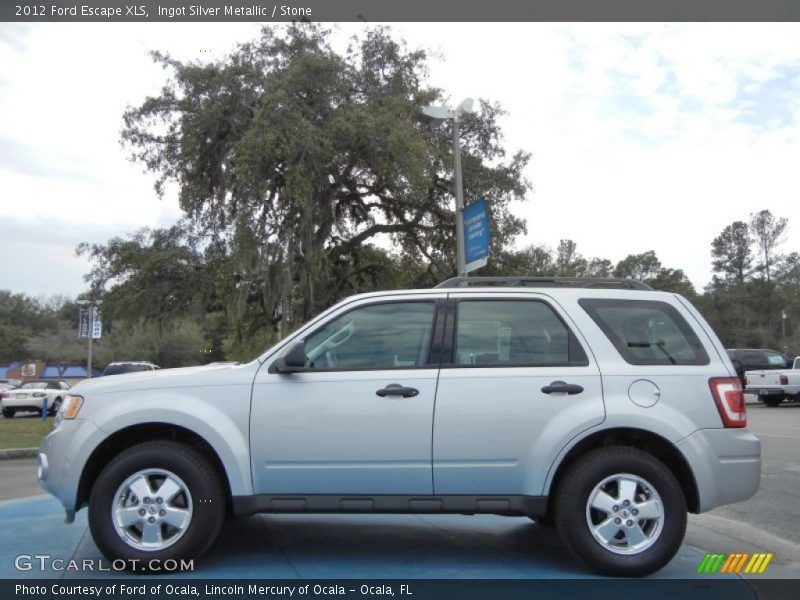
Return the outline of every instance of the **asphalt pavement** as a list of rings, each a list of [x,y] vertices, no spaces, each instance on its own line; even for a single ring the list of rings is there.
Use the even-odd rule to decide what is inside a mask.
[[[720,507],[700,515],[690,515],[686,543],[715,552],[774,552],[773,564],[789,566],[788,572],[800,577],[800,521],[798,507],[800,499],[800,402],[784,403],[777,407],[771,408],[757,402],[747,404],[748,429],[762,441],[762,473],[759,491],[747,501]]]
[[[0,460],[0,501],[41,495],[45,493],[39,485],[37,477],[37,459],[32,458],[24,459]]]
[[[441,515],[260,515],[228,521],[221,537],[201,564],[200,575],[212,577],[248,577],[255,572],[258,577],[394,577],[453,578],[468,577],[515,578],[581,578],[593,576],[564,549],[554,530],[540,527],[523,518]],[[797,517],[797,496],[800,489],[800,402],[774,408],[748,403],[748,428],[763,441],[762,481],[759,492],[747,502],[718,508],[702,515],[691,515],[685,543],[677,557],[657,577],[676,578],[692,576],[705,552],[771,552],[775,554],[767,573],[771,577],[800,577],[800,523]],[[36,459],[0,460],[0,578],[20,577],[13,565],[13,556],[20,552],[46,552],[65,558],[100,558],[86,527],[86,511],[80,511],[74,525],[63,524],[63,511],[54,499],[43,496],[36,480]],[[86,574],[38,573],[34,576],[68,578]],[[748,584],[758,588],[769,582],[749,579]]]

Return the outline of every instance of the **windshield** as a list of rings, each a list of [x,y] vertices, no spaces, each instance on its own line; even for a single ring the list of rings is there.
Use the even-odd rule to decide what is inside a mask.
[[[29,382],[22,385],[20,389],[45,389],[49,386],[47,382]]]
[[[149,371],[153,370],[153,366],[146,364],[111,364],[103,371],[103,376],[137,372],[144,371]]]

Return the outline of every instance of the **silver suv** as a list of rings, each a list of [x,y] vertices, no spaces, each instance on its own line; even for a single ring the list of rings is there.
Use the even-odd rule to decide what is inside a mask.
[[[554,523],[570,550],[601,574],[642,575],[659,569],[674,556],[684,537],[687,511],[700,512],[751,497],[760,485],[760,441],[747,431],[742,388],[723,346],[705,320],[685,298],[632,281],[522,278],[450,280],[433,289],[372,293],[352,297],[331,308],[250,363],[167,370],[88,380],[77,385],[61,407],[56,428],[42,443],[39,475],[42,486],[62,501],[70,521],[78,509],[88,505],[90,530],[98,547],[109,559],[139,560],[197,557],[212,544],[227,514],[246,515],[262,512],[365,513],[485,513],[529,517],[545,524]]]

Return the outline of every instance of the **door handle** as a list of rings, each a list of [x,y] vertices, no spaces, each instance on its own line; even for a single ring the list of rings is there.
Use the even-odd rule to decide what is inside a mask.
[[[574,395],[583,392],[584,388],[582,386],[575,384],[571,384],[561,381],[554,381],[550,384],[541,388],[541,391],[546,394],[559,393],[570,395]]]
[[[384,388],[376,391],[376,395],[380,397],[395,396],[401,396],[405,398],[417,396],[419,394],[419,390],[409,387],[405,387],[398,384],[390,384]]]

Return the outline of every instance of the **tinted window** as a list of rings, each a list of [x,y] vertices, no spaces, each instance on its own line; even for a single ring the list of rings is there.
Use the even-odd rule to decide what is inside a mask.
[[[435,307],[434,302],[405,302],[380,304],[359,308],[342,315],[313,334],[304,341],[308,367],[315,369],[351,370],[356,369],[387,369],[427,365],[428,360]]]
[[[103,373],[103,376],[137,372],[154,370],[150,365],[140,364],[113,364],[108,366],[107,366]]]
[[[548,305],[542,302],[523,300],[470,300],[458,302],[454,363],[458,365],[515,366],[575,365],[588,363],[585,353],[564,324]]]
[[[788,367],[789,363],[788,358],[784,356],[784,355],[774,351],[767,351],[765,352],[767,364],[773,367],[777,367],[782,368]]]
[[[675,308],[666,303],[657,301],[581,299],[579,302],[606,335],[627,362],[637,365],[702,365],[710,363],[708,357],[701,343],[687,322]]]
[[[744,350],[739,352],[739,358],[743,366],[765,366],[768,364],[764,352],[756,350]]]

